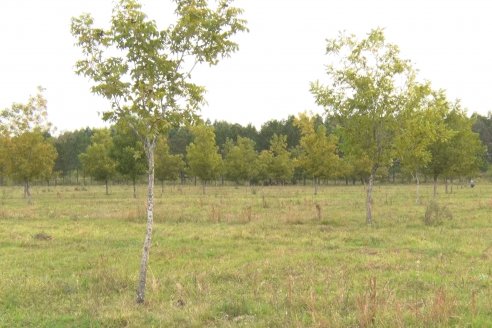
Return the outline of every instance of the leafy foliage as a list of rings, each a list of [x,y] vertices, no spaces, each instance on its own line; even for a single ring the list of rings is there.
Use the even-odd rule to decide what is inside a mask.
[[[157,142],[155,162],[156,162],[155,171],[156,178],[162,181],[168,180],[175,181],[179,176],[181,172],[183,172],[185,165],[181,154],[172,155],[169,151],[169,147],[168,142],[164,137],[160,137]]]
[[[107,186],[109,179],[116,173],[116,162],[111,156],[111,151],[113,148],[113,142],[111,138],[110,131],[106,129],[95,130],[94,134],[91,138],[91,145],[87,147],[86,152],[81,154],[79,157],[85,172],[97,180],[100,180],[105,182]],[[108,193],[107,187],[105,193]]]
[[[231,145],[227,150],[224,161],[224,172],[226,177],[232,181],[238,182],[245,181],[249,182],[257,175],[257,169],[255,165],[257,157],[257,154],[255,150],[255,142],[248,138],[238,137],[236,144]]]
[[[194,140],[187,148],[187,157],[186,157],[189,167],[190,174],[199,178],[205,184],[206,182],[217,178],[221,171],[222,165],[222,160],[215,142],[215,135],[212,127],[204,125],[199,125],[192,128],[192,131],[194,136]]]
[[[38,130],[26,132],[12,138],[8,144],[7,149],[8,153],[16,155],[10,157],[8,169],[9,174],[13,179],[27,184],[34,179],[39,178],[48,179],[51,175],[57,155],[56,150],[52,143],[46,139],[43,133]]]
[[[110,155],[116,164],[116,171],[132,180],[134,187],[135,187],[136,178],[146,172],[146,159],[143,144],[134,131],[122,124],[116,124],[111,131],[112,146],[110,150]]]
[[[316,129],[314,117],[310,117],[305,114],[300,114],[296,122],[296,124],[301,131],[300,147],[301,151],[299,158],[298,158],[300,166],[312,177],[316,179],[323,178],[328,178],[336,176],[338,170],[339,158],[337,152],[337,142],[334,136],[328,136],[324,125],[319,125]]]

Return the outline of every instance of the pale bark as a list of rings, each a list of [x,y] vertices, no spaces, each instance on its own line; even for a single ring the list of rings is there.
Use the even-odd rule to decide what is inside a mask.
[[[145,145],[148,163],[148,182],[147,205],[147,223],[145,240],[144,241],[140,269],[139,279],[137,291],[137,296],[136,303],[143,303],[145,299],[145,291],[147,271],[152,237],[153,221],[154,192],[154,162],[155,140],[147,140]]]

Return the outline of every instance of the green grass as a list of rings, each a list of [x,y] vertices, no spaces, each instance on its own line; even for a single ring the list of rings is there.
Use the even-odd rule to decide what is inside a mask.
[[[135,291],[145,227],[145,187],[140,185],[139,198],[133,200],[131,187],[112,187],[112,194],[105,197],[103,187],[87,187],[87,191],[72,187],[35,188],[32,206],[22,199],[20,188],[0,187],[0,327],[384,327],[487,327],[492,325],[492,185],[479,185],[475,188],[455,188],[453,194],[439,194],[439,202],[449,208],[454,217],[437,226],[426,226],[423,222],[426,205],[431,199],[432,186],[422,186],[423,205],[415,205],[413,186],[377,186],[375,190],[374,211],[375,225],[365,226],[364,190],[362,186],[326,186],[315,197],[309,187],[258,187],[252,190],[246,187],[209,187],[205,196],[199,187],[167,187],[156,192],[156,213],[147,289],[146,304],[135,304]],[[322,208],[320,220],[315,204]]]

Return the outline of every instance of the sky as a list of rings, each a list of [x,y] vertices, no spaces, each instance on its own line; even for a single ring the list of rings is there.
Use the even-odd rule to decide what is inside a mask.
[[[313,98],[309,91],[310,82],[323,78],[327,59],[325,55],[326,39],[335,38],[342,30],[362,38],[373,28],[383,28],[388,41],[400,47],[402,57],[410,60],[419,72],[419,79],[430,80],[435,89],[445,89],[451,100],[460,99],[470,114],[476,112],[485,115],[492,110],[492,66],[490,37],[492,33],[492,1],[478,0],[236,0],[234,5],[244,9],[243,17],[248,20],[249,32],[235,37],[241,49],[213,67],[200,67],[194,71],[193,80],[207,88],[206,105],[202,107],[201,114],[204,119],[221,120],[245,125],[251,123],[258,128],[269,119],[281,119],[306,111],[323,114],[323,109],[315,105]],[[110,18],[114,0],[0,0],[0,108],[7,108],[14,102],[26,102],[39,84],[46,89],[49,119],[60,133],[80,128],[105,126],[100,113],[110,108],[109,103],[100,97],[91,94],[89,80],[74,73],[74,64],[81,56],[80,49],[76,48],[70,30],[70,18],[88,12],[94,16],[96,25],[105,26]],[[169,0],[141,0],[145,12],[162,28],[172,23],[173,2]]]

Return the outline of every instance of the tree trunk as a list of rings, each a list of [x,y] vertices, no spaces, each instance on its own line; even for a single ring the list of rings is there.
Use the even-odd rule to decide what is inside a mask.
[[[313,180],[314,184],[314,195],[317,195],[318,191],[318,180],[315,176]]]
[[[25,180],[24,189],[24,198],[26,198],[28,202],[28,204],[32,204],[32,200],[30,188],[29,180]]]
[[[136,177],[133,177],[133,198],[135,199],[137,198],[136,189]]]
[[[415,177],[416,181],[416,204],[420,204],[420,190],[419,192],[420,186],[420,180],[418,172],[414,172],[416,173]]]
[[[108,183],[108,179],[106,179],[105,182],[106,191],[106,195],[109,195]]]
[[[437,195],[437,177],[435,174],[434,179],[433,195],[434,199]]]
[[[366,223],[368,224],[372,224],[372,191],[373,187],[374,173],[370,173],[372,174],[369,177],[369,179],[367,189],[366,208]]]
[[[155,137],[151,140],[146,139],[145,147],[148,163],[148,182],[147,205],[147,220],[146,235],[144,241],[141,261],[136,303],[143,303],[145,299],[145,294],[146,278],[151,244],[153,224],[154,187],[154,154],[156,142]]]
[[[445,193],[448,194],[448,178],[445,178]]]

